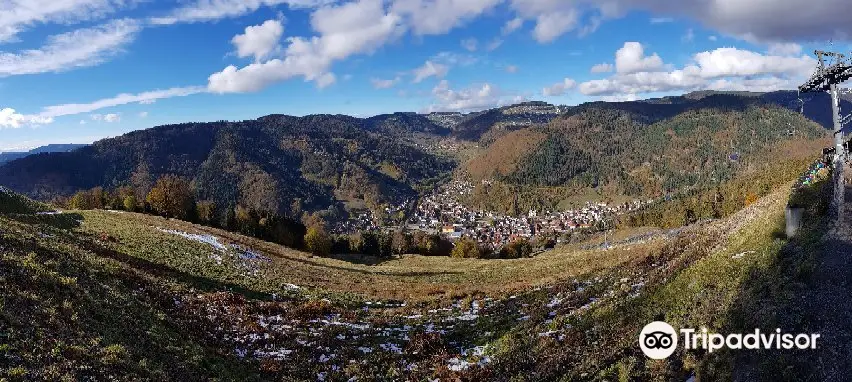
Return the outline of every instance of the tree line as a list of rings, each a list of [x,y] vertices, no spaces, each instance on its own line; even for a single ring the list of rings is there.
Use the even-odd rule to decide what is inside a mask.
[[[508,245],[500,251],[491,251],[479,246],[473,239],[463,239],[454,244],[441,235],[419,231],[411,232],[400,230],[390,232],[375,230],[346,234],[333,235],[328,232],[326,220],[321,213],[304,213],[299,221],[291,217],[262,212],[240,204],[224,207],[224,215],[216,203],[208,200],[197,200],[191,182],[179,176],[170,174],[159,177],[148,192],[129,186],[124,186],[111,190],[100,187],[79,191],[69,198],[54,200],[57,204],[73,210],[109,209],[152,214],[224,229],[299,249],[321,256],[340,254],[358,254],[389,258],[395,255],[414,254],[429,256],[449,256],[461,258],[506,258],[529,257],[533,248],[527,241],[519,241]],[[225,219],[216,219],[223,214]]]

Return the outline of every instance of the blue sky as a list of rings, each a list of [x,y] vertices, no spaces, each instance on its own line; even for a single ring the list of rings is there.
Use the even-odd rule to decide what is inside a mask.
[[[253,119],[271,113],[293,114],[336,113],[365,116],[398,111],[471,111],[527,100],[573,105],[592,100],[625,100],[675,94],[701,89],[764,91],[795,88],[817,65],[810,53],[816,48],[848,49],[849,26],[841,15],[842,0],[813,1],[806,13],[793,0],[713,0],[694,2],[667,0],[352,0],[190,0],[175,2],[127,0],[0,0],[0,113],[0,151],[22,150],[50,143],[85,143],[139,129],[175,122]]]

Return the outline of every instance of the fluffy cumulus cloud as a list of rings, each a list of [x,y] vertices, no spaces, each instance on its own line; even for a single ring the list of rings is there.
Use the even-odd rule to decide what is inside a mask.
[[[103,116],[103,121],[109,123],[120,122],[121,118],[119,114],[115,113],[110,113]]]
[[[269,20],[260,25],[246,27],[245,32],[233,37],[232,42],[236,48],[238,57],[253,57],[257,61],[264,59],[280,49],[280,41],[284,31],[283,23],[279,20]]]
[[[643,46],[637,42],[626,42],[623,47],[616,52],[615,59],[615,69],[618,74],[627,74],[639,72],[658,71],[664,68],[662,59],[655,53],[650,56],[645,56]]]
[[[136,34],[140,29],[140,25],[134,20],[116,20],[100,26],[75,30],[70,32],[49,37],[45,45],[37,49],[26,50],[16,53],[0,52],[0,77],[7,76],[67,71],[76,68],[97,65],[113,55],[122,51],[125,46],[132,41]]]
[[[435,102],[424,111],[428,112],[449,111],[459,111],[464,112],[500,106],[520,102],[526,99],[521,96],[502,91],[494,85],[487,83],[470,87],[465,89],[455,90],[451,88],[448,80],[442,80],[433,88],[432,92]]]
[[[549,97],[554,96],[560,96],[565,94],[568,90],[573,89],[576,85],[576,81],[570,78],[566,78],[560,82],[547,87],[542,90],[542,95]]]
[[[772,55],[796,55],[801,54],[802,50],[802,46],[796,43],[771,43],[768,49],[768,53]]]
[[[616,73],[608,78],[588,81],[580,84],[578,88],[583,94],[597,96],[623,97],[646,93],[696,90],[703,89],[728,90],[770,91],[794,87],[808,76],[816,65],[815,59],[805,56],[766,55],[751,51],[734,48],[721,48],[694,54],[690,63],[682,68],[674,70],[660,70],[668,67],[657,57],[651,60],[644,56],[641,44],[628,42],[620,51],[623,55],[623,63],[620,67],[616,57]],[[632,51],[631,55],[622,53]]]
[[[337,6],[325,6],[314,11],[311,16],[311,26],[320,35],[309,38],[295,37],[286,40],[290,43],[285,50],[283,58],[254,63],[242,68],[231,65],[209,77],[207,86],[212,93],[233,93],[258,91],[273,83],[300,76],[309,81],[315,81],[319,87],[324,87],[334,82],[334,75],[329,72],[333,63],[356,54],[370,54],[391,40],[399,37],[404,32],[399,15],[385,12],[382,0],[361,0]]]
[[[431,77],[443,78],[448,73],[449,69],[447,65],[436,63],[430,60],[425,62],[424,65],[420,67],[413,70],[413,77],[414,75],[413,83],[419,83]]]
[[[504,0],[394,0],[391,9],[393,13],[403,15],[415,34],[420,35],[438,35],[443,34],[471,19],[475,18]]]
[[[36,116],[24,115],[16,112],[16,110],[11,108],[0,108],[0,129],[7,128],[19,128],[26,125],[32,125],[45,124],[53,122],[52,118]]]

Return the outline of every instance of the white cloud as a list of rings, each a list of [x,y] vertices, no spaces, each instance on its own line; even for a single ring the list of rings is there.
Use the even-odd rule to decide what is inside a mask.
[[[96,121],[102,121],[103,119],[103,115],[101,114],[91,114],[90,117],[91,120]]]
[[[616,52],[615,63],[616,72],[620,74],[628,74],[638,72],[657,71],[663,69],[663,60],[655,53],[650,56],[645,56],[643,46],[637,42],[626,42],[623,47]]]
[[[79,123],[80,125],[84,125],[87,124],[86,120],[80,120]]]
[[[283,59],[275,59],[258,63],[254,63],[242,68],[231,65],[220,72],[212,74],[208,80],[208,89],[215,93],[233,93],[258,91],[273,83],[300,76],[309,81],[315,81],[319,87],[324,87],[334,82],[334,76],[328,72],[333,62],[344,59],[356,54],[371,54],[385,44],[401,35],[405,31],[399,16],[384,11],[382,0],[360,0],[337,6],[325,6],[313,12],[311,16],[311,26],[321,35],[309,38],[299,37],[288,38],[289,45],[285,50]]]
[[[42,112],[37,115],[43,118],[51,118],[69,115],[88,113],[105,108],[134,103],[141,103],[161,99],[185,96],[201,93],[206,90],[202,87],[181,87],[169,89],[151,91],[135,94],[129,94],[125,93],[109,98],[98,100],[90,103],[80,104],[78,103],[50,106],[43,108]],[[93,119],[99,114],[93,114]]]
[[[103,121],[109,123],[120,122],[121,118],[119,114],[115,113],[111,113],[103,116]]]
[[[718,37],[714,35],[710,35],[709,37],[708,35],[708,40],[714,42],[718,40]]]
[[[809,74],[816,66],[816,59],[806,56],[794,57],[771,55],[764,55],[755,52],[733,48],[721,48],[708,52],[702,52],[695,55],[694,59],[701,69],[701,76],[705,78],[715,78],[727,76],[738,76],[742,77],[766,74],[793,75]]]
[[[413,70],[414,80],[413,78],[413,83],[419,83],[426,79],[431,77],[442,78],[448,73],[449,67],[440,63],[436,63],[430,60],[425,62],[423,66],[420,67]]]
[[[796,43],[771,43],[768,48],[768,53],[772,55],[797,55],[801,54],[802,50],[802,46]]]
[[[488,51],[493,51],[500,47],[503,43],[504,42],[503,40],[499,38],[495,38],[495,39],[488,43],[485,48],[487,52]]]
[[[509,65],[505,67],[505,71],[508,73],[513,73],[511,74],[517,73],[519,69],[517,66],[513,65]]]
[[[616,74],[608,78],[588,81],[579,85],[580,92],[587,95],[600,96],[620,96],[659,92],[698,90],[702,89],[729,90],[769,91],[793,88],[810,75],[816,64],[815,59],[805,56],[797,57],[791,56],[765,55],[755,52],[733,48],[720,48],[712,51],[699,52],[693,55],[691,62],[681,69],[666,71],[658,70],[664,67],[661,60],[643,68],[638,65],[629,66],[631,70],[617,70]],[[643,59],[635,60],[628,60],[633,63],[643,61]],[[640,54],[632,57],[644,57]]]
[[[77,22],[94,20],[105,16],[115,11],[123,5],[134,3],[136,1],[116,0],[13,0],[0,3],[0,43],[16,40],[18,34],[32,27],[36,24],[60,23],[67,24]]]
[[[579,12],[574,9],[569,10],[539,15],[536,20],[537,22],[533,32],[535,38],[538,42],[543,43],[551,42],[566,32],[578,27],[579,17]]]
[[[104,61],[109,57],[120,52],[124,46],[131,42],[140,28],[139,24],[132,20],[122,19],[92,28],[80,29],[70,32],[49,37],[45,45],[37,49],[25,50],[18,53],[0,52],[0,77],[7,76],[67,71],[76,68],[96,65]]]
[[[418,35],[438,35],[443,34],[490,9],[504,0],[394,0],[390,10],[394,13],[405,16],[414,33]]]
[[[0,111],[0,129],[7,128],[19,128],[26,125],[48,124],[53,122],[52,118],[45,117],[24,115],[16,112],[15,109],[9,108],[2,108]]]
[[[607,102],[627,102],[639,100],[636,94],[619,94],[621,95],[604,96],[600,97],[601,100]]]
[[[612,64],[608,63],[602,63],[594,65],[591,69],[590,72],[595,74],[600,73],[608,73],[613,71],[614,67]]]
[[[616,0],[610,0],[603,2],[589,0],[567,1],[559,0],[511,0],[511,7],[522,19],[535,20],[536,24],[533,30],[533,36],[539,43],[545,43],[553,41],[560,36],[570,31],[576,30],[579,36],[583,36],[592,32],[606,19],[615,17],[618,13]],[[592,9],[591,15],[584,15],[583,10]]]
[[[561,82],[557,83],[543,89],[541,94],[548,97],[555,96],[560,96],[565,94],[567,90],[573,89],[576,85],[576,81],[570,78],[566,78]]]
[[[600,4],[608,5],[622,14],[633,9],[645,10],[654,14],[658,17],[684,16],[696,20],[706,27],[730,35],[754,41],[776,41],[825,40],[829,39],[846,40],[852,35],[852,27],[844,10],[848,7],[848,0],[823,0],[804,3],[799,0],[753,0],[749,1],[731,0],[714,0],[694,1],[672,0],[612,0]],[[595,5],[592,0],[580,0],[579,2]],[[556,0],[527,0],[547,2]]]
[[[259,61],[268,57],[272,54],[281,49],[280,44],[280,40],[283,35],[284,29],[282,22],[279,20],[268,20],[260,25],[246,27],[244,34],[237,35],[233,37],[232,42],[237,49],[237,53],[238,57],[254,57],[255,61]]]
[[[508,21],[507,21],[505,25],[501,28],[501,34],[504,36],[508,35],[514,32],[523,26],[524,21],[523,18],[517,17],[513,19]]]
[[[375,89],[388,89],[393,87],[397,85],[401,81],[401,77],[398,76],[392,79],[372,79],[371,82]]]
[[[524,101],[525,97],[504,92],[492,84],[486,83],[470,87],[466,89],[456,90],[451,89],[448,81],[443,80],[433,88],[432,94],[436,102],[429,106],[425,111],[427,112],[450,111],[460,111],[464,112],[489,108],[506,105]]]
[[[139,113],[138,112],[138,117],[143,119],[148,117],[149,113],[150,112],[144,111]]]
[[[196,0],[192,4],[176,9],[164,16],[151,18],[150,23],[157,25],[168,25],[178,23],[188,23],[214,21],[226,18],[242,16],[253,12],[262,7],[274,7],[278,5],[288,5],[291,9],[308,8],[314,8],[335,3],[335,0]]]
[[[461,41],[461,46],[465,49],[472,52],[476,51],[478,47],[478,40],[475,38],[469,38]]]

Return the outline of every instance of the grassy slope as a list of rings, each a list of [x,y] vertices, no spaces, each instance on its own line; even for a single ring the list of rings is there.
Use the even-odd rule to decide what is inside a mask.
[[[636,333],[649,321],[662,318],[676,326],[705,326],[722,330],[747,326],[785,295],[765,292],[779,277],[796,278],[806,266],[797,262],[778,269],[779,253],[789,243],[776,238],[788,192],[778,191],[728,219],[707,223],[640,244],[624,245],[608,251],[568,249],[531,259],[500,261],[407,257],[375,265],[311,257],[303,253],[221,231],[144,215],[95,211],[54,216],[0,215],[0,306],[0,376],[26,376],[37,379],[79,379],[86,376],[191,379],[317,378],[318,373],[331,379],[367,378],[452,378],[506,380],[515,375],[522,380],[586,379],[682,379],[693,373],[710,378],[727,378],[740,360],[721,352],[713,356],[679,351],[666,362],[646,361],[636,345]],[[247,263],[228,256],[218,264],[213,247],[161,231],[158,227],[199,234],[212,233],[224,244],[236,243],[260,251],[272,261]],[[484,367],[472,366],[460,374],[452,366],[465,361],[483,363]],[[469,349],[480,345],[491,362]],[[386,307],[390,299],[404,300],[407,304]],[[382,307],[366,303],[377,298],[386,302]],[[282,359],[268,354],[288,350]],[[759,294],[760,304],[749,301]]]
[[[100,379],[135,377],[155,380],[167,378],[192,380],[207,379],[256,379],[250,368],[237,362],[234,356],[220,354],[206,344],[203,338],[187,330],[186,321],[191,319],[175,312],[173,296],[185,286],[167,278],[158,278],[137,268],[138,263],[119,255],[109,256],[93,238],[75,234],[66,229],[68,220],[44,217],[38,222],[22,222],[0,214],[0,305],[0,377],[23,378],[35,380],[80,380],[91,376]]]

